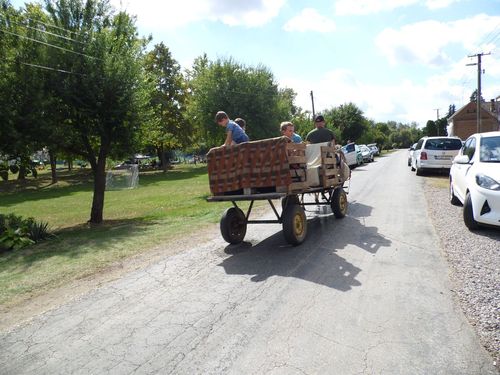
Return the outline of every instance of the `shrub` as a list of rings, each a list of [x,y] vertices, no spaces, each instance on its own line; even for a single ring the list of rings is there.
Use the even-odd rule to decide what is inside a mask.
[[[11,228],[7,228],[0,236],[0,247],[7,249],[12,249],[16,250],[21,248],[35,243],[35,241],[31,240],[22,230],[21,228],[15,229]]]
[[[27,229],[27,235],[28,233],[30,239],[36,242],[49,238],[49,237],[53,235],[49,232],[49,227],[47,222],[37,222],[34,220],[28,222]]]
[[[48,223],[44,222],[38,222],[33,218],[24,219],[20,216],[13,214],[4,215],[0,213],[0,248],[9,249],[14,249],[16,250],[35,243],[52,236],[52,235],[49,231]]]

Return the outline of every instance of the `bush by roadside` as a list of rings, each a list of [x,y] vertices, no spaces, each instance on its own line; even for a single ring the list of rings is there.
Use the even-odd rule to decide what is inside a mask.
[[[13,214],[0,214],[0,250],[8,250],[12,249],[17,250],[26,246],[34,244],[51,236],[48,226],[48,223],[41,221],[36,221],[33,217],[26,218]]]

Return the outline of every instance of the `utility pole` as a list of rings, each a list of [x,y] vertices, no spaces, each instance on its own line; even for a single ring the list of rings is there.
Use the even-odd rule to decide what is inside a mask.
[[[478,69],[477,71],[478,73],[477,92],[476,104],[477,120],[477,133],[481,133],[481,77],[482,72],[481,65],[481,57],[485,55],[491,55],[491,51],[490,53],[479,53],[475,55],[469,55],[468,57],[472,58],[473,57],[477,57],[478,60],[477,63],[465,64],[468,66],[478,65]]]
[[[438,108],[434,110],[438,111],[437,112],[437,123],[436,121],[437,136],[441,135],[439,133],[439,123],[438,125],[439,119],[439,108]]]
[[[314,122],[315,115],[314,100],[313,91],[311,90],[310,94],[312,103],[312,108],[313,120]]]

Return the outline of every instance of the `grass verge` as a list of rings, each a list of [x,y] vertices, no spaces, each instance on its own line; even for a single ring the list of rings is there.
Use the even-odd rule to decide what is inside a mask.
[[[183,236],[217,222],[227,205],[206,202],[209,190],[206,166],[180,165],[167,173],[157,172],[141,173],[137,189],[106,192],[104,213],[105,221],[101,226],[89,226],[86,222],[90,214],[93,187],[89,170],[60,173],[60,182],[50,185],[50,174],[42,175],[36,180],[29,180],[22,184],[12,181],[0,184],[0,212],[34,217],[38,220],[48,221],[57,238],[19,250],[0,253],[0,305],[4,307],[15,304],[72,281],[103,271],[117,261],[152,249],[167,241]]]

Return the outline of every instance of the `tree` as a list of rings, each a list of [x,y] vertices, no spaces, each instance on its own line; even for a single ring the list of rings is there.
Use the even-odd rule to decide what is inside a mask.
[[[362,136],[362,135],[366,130],[366,120],[361,110],[354,103],[350,103],[346,104],[343,104],[337,107],[331,109],[324,112],[325,119],[331,119],[335,128],[339,128],[342,135],[342,139],[347,142],[348,140],[355,141]]]
[[[470,102],[477,102],[477,94],[478,90],[476,88],[471,95],[470,98]],[[480,100],[482,102],[484,102],[484,99],[481,95]]]
[[[0,45],[6,52],[4,61],[0,65],[0,75],[4,78],[0,79],[0,97],[3,108],[0,118],[2,124],[0,152],[17,161],[18,179],[24,179],[26,175],[32,171],[35,176],[36,170],[32,169],[30,155],[42,147],[42,134],[40,124],[43,120],[44,110],[47,106],[48,100],[44,92],[45,72],[35,67],[45,64],[46,56],[46,47],[39,43],[35,43],[34,39],[44,41],[44,33],[39,29],[35,27],[38,20],[45,20],[46,16],[39,5],[27,4],[26,9],[23,13],[16,11],[6,2],[2,2],[2,12],[0,20],[0,25],[4,32],[0,33]]]
[[[162,42],[154,47],[154,49],[146,55],[144,63],[146,71],[154,84],[153,90],[151,94],[151,102],[152,114],[143,129],[141,138],[146,145],[153,145],[160,159],[164,172],[167,171],[166,153],[176,147],[183,147],[189,144],[192,129],[184,119],[184,115],[187,98],[187,89],[184,78],[180,71],[180,67],[176,60],[172,58],[170,51]]]
[[[90,163],[94,178],[94,189],[89,223],[101,223],[103,218],[106,161],[109,155],[121,156],[131,152],[136,144],[141,124],[141,116],[148,102],[147,90],[142,68],[141,61],[146,42],[138,37],[134,19],[123,12],[114,15],[107,1],[58,0],[54,1],[46,0],[46,7],[55,25],[64,30],[71,31],[71,50],[75,52],[71,54],[63,50],[59,60],[66,70],[72,72],[64,77],[58,86],[57,95],[61,98],[65,121],[63,125],[67,127],[68,147],[73,152],[86,158]]]
[[[444,117],[439,119],[435,122],[437,133],[437,135],[442,136],[447,136],[447,126],[448,124],[447,117]]]
[[[451,104],[450,106],[449,104],[448,114],[447,112],[446,118],[450,118],[456,111],[456,107],[455,104]]]
[[[219,59],[213,62],[202,56],[195,60],[192,69],[188,72],[189,84],[192,94],[188,107],[188,117],[195,127],[197,139],[205,139],[209,146],[221,145],[225,137],[224,132],[214,124],[214,115],[219,110],[223,110],[232,118],[241,117],[247,121],[247,132],[252,140],[279,136],[279,123],[292,114],[293,109],[290,100],[291,90],[285,90],[280,92],[271,72],[265,66],[247,67],[238,63],[232,59]]]
[[[428,136],[436,136],[437,134],[437,127],[435,121],[431,120],[428,120],[423,130],[423,133]]]

